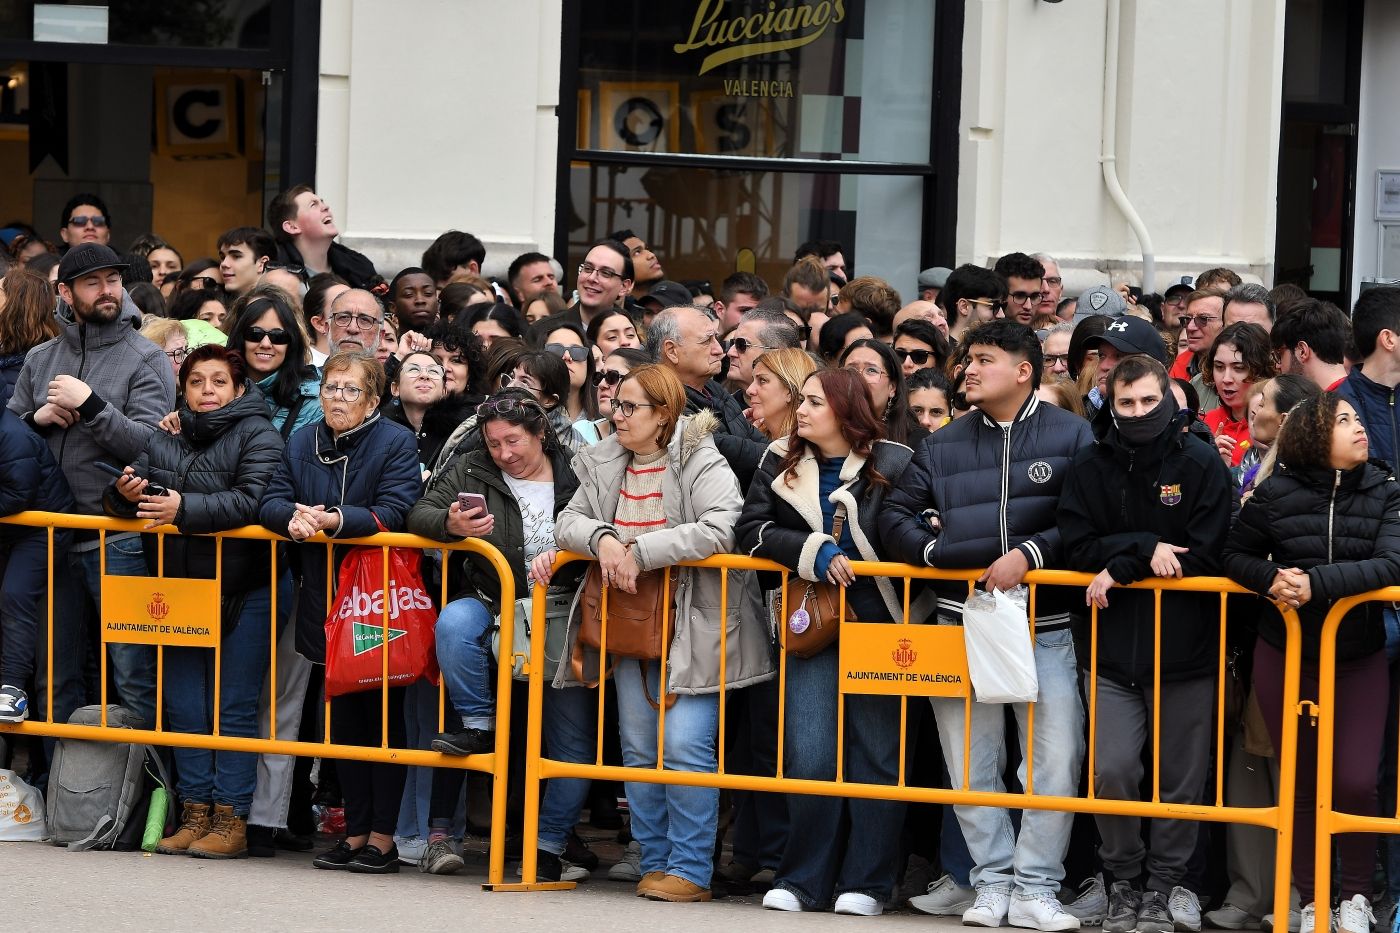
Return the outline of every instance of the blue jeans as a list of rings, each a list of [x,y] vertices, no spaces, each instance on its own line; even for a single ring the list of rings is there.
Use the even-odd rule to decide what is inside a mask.
[[[28,680],[35,672],[39,629],[47,626],[47,536],[44,530],[12,527],[5,530],[6,542],[0,549],[0,629],[3,645],[0,655],[0,683],[26,689]],[[59,529],[54,536],[56,583],[60,581],[70,535]]]
[[[86,702],[83,680],[88,633],[100,618],[101,590],[99,550],[94,549],[83,551],[70,551],[68,555],[68,586],[56,586],[54,643],[52,647],[54,670],[54,721],[66,722],[71,713]],[[120,703],[143,720],[149,729],[155,726],[155,648],[149,645],[112,643],[108,645],[108,655]],[[125,576],[148,576],[139,534],[107,541],[107,570],[109,574]]]
[[[436,623],[435,638],[438,662],[447,688],[448,698],[460,716],[464,728],[490,731],[495,729],[495,713],[490,636],[496,619],[481,602],[473,598],[463,598],[448,603],[442,610]]]
[[[898,868],[899,840],[906,808],[904,802],[791,794],[788,798],[789,829],[786,846],[773,885],[789,891],[810,909],[827,906],[834,894],[861,893],[883,903],[891,900]],[[826,781],[835,780],[839,681],[838,646],[833,644],[811,659],[787,657],[784,765],[784,777]],[[845,750],[843,777],[847,782],[895,785],[898,779],[900,735],[900,701],[898,697],[851,694],[845,697]]]
[[[547,686],[544,688],[542,734],[545,756],[553,760],[575,763],[593,763],[596,757],[598,691],[576,687],[557,689]],[[591,781],[584,779],[551,778],[545,782],[539,816],[538,847],[559,856],[564,852],[569,834],[577,823],[588,797]],[[668,732],[672,724],[668,715]]]
[[[395,836],[405,841],[416,838],[426,839],[429,834],[429,814],[434,768],[409,765]],[[415,749],[428,749],[437,733],[439,688],[426,680],[420,680],[407,686],[404,711],[407,747]]]
[[[625,786],[631,814],[631,832],[642,848],[641,872],[659,871],[685,879],[707,890],[710,886],[718,810],[719,789],[627,781]],[[619,659],[614,675],[618,701],[620,737],[624,766],[632,768],[654,768],[657,761],[658,712],[648,703],[647,695],[657,699],[660,678],[659,663]],[[715,772],[717,767],[718,694],[680,695],[665,713],[664,764],[669,771]],[[645,687],[642,678],[643,665],[646,671]]]
[[[1068,848],[1073,814],[1026,808],[1022,818],[1019,837],[1014,833],[1008,809],[962,806],[954,808],[975,865],[969,879],[973,886],[1013,883],[1023,893],[1058,892],[1064,873],[1063,861]],[[1072,634],[1068,628],[1036,636],[1034,653],[1039,685],[1034,724],[1034,792],[1041,795],[1075,797],[1086,743]],[[1003,704],[971,704],[971,755],[968,778],[972,790],[1004,791],[1003,772],[1006,759]],[[961,787],[963,772],[964,702],[961,698],[931,698],[952,786]],[[1026,749],[1028,704],[1013,704],[1022,750]],[[1018,773],[1023,787],[1027,778],[1024,754]]]
[[[269,625],[271,586],[263,586],[246,594],[236,627],[222,636],[219,687],[219,730],[221,735],[252,738],[257,736],[259,699],[270,666],[271,636]],[[256,786],[257,753],[175,747],[179,796],[185,801],[230,805],[236,816],[247,818]],[[168,729],[175,732],[209,735],[213,733],[214,675],[215,652],[210,649],[171,647],[164,652],[164,698]],[[292,590],[290,577],[284,572],[278,580],[276,625],[279,634],[287,620]]]

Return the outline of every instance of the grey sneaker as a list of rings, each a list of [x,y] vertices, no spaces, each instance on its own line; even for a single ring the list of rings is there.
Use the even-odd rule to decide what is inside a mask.
[[[1257,915],[1252,915],[1245,909],[1236,905],[1226,902],[1220,908],[1207,912],[1204,916],[1205,923],[1213,928],[1237,931],[1242,930],[1260,930],[1262,918]]]
[[[1105,888],[1102,874],[1097,874],[1083,881],[1078,893],[1065,907],[1066,912],[1079,919],[1083,926],[1094,926],[1103,924],[1108,906],[1108,897]]]
[[[427,843],[417,866],[422,873],[447,875],[455,873],[464,866],[464,861],[452,848],[450,843],[446,839]]]
[[[1153,890],[1147,890],[1143,892],[1141,904],[1138,911],[1136,926],[1136,933],[1173,933],[1174,925],[1170,911],[1167,896],[1161,892]]]
[[[566,859],[561,858],[561,872],[559,880],[563,881],[580,882],[591,879],[591,874],[586,867],[571,862]]]
[[[973,906],[977,893],[971,888],[957,884],[951,875],[945,874],[938,881],[930,883],[925,894],[909,898],[908,905],[918,912],[935,916],[960,916]]]
[[[640,843],[635,840],[629,842],[621,859],[609,868],[607,875],[608,879],[614,881],[626,882],[635,884],[641,880],[640,862],[641,854]]]
[[[1115,881],[1108,890],[1107,904],[1103,926],[1104,933],[1131,933],[1136,929],[1138,914],[1142,901],[1142,892],[1126,881]]]
[[[1300,933],[1302,926],[1302,913],[1300,909],[1296,908],[1291,908],[1289,913],[1288,926],[1289,933]],[[1269,913],[1264,916],[1261,921],[1261,929],[1268,933],[1274,933],[1274,913]]]
[[[1202,926],[1202,920],[1198,898],[1193,891],[1179,885],[1173,887],[1168,899],[1168,909],[1176,931],[1189,931],[1189,933],[1200,933]]]
[[[23,722],[27,719],[29,706],[27,695],[23,689],[12,685],[2,685],[0,689],[0,722],[13,723]]]

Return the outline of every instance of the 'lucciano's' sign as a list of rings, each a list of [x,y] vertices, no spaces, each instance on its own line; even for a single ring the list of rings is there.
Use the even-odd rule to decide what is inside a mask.
[[[823,0],[779,8],[777,0],[769,0],[766,12],[724,18],[726,0],[699,0],[688,39],[673,46],[677,54],[703,49],[715,49],[704,58],[698,73],[704,74],[721,65],[744,58],[799,48],[820,39],[830,25],[842,22],[846,17],[845,0]]]

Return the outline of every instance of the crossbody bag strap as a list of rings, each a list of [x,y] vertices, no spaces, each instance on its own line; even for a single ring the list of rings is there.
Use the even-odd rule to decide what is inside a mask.
[[[846,513],[846,508],[845,503],[839,503],[836,507],[832,525],[832,530],[831,534],[838,547],[840,546],[840,539],[844,525]]]

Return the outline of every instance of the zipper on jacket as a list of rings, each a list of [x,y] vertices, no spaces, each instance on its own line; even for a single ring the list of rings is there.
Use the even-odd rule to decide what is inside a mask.
[[[1335,475],[1334,482],[1329,503],[1328,524],[1328,564],[1333,564],[1333,528],[1336,493],[1340,485],[1342,474],[1342,470],[1336,470]]]
[[[1400,449],[1400,429],[1398,429],[1395,414],[1395,390],[1392,388],[1389,394],[1389,412],[1392,431],[1392,453]]]
[[[1003,436],[1003,460],[1001,482],[999,510],[1001,544],[1003,555],[1009,550],[1009,536],[1007,516],[1007,509],[1009,494],[1010,449],[1011,426],[1002,428]]]

